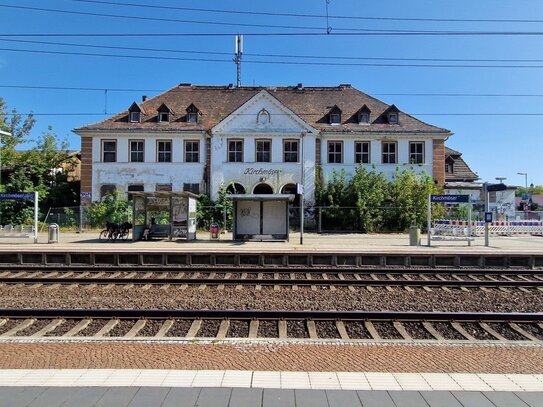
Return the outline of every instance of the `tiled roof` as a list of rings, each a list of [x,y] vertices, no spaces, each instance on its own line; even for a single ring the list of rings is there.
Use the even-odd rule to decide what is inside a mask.
[[[187,131],[210,130],[247,101],[264,89],[309,125],[317,129],[332,132],[389,132],[398,133],[407,132],[450,133],[448,130],[427,124],[403,112],[399,112],[399,124],[387,124],[386,113],[390,106],[348,85],[342,85],[335,87],[238,87],[179,85],[157,96],[139,103],[142,113],[141,123],[129,123],[128,118],[128,102],[126,110],[103,121],[78,128],[74,131],[95,130],[114,130]],[[157,121],[158,109],[163,103],[173,112],[171,122],[161,123]],[[338,125],[330,125],[328,115],[335,104],[342,111],[342,123]],[[200,115],[197,123],[186,122],[186,108],[192,104],[199,110]],[[358,112],[365,104],[371,111],[370,124],[358,124]]]
[[[460,182],[464,181],[468,182],[472,182],[479,179],[478,175],[473,172],[462,158],[462,153],[445,146],[445,165],[447,165],[451,159],[453,162],[453,173],[445,172],[445,182]]]

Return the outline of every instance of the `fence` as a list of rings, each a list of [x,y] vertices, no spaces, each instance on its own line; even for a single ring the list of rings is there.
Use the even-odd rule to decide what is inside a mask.
[[[494,235],[510,236],[517,235],[532,235],[543,236],[543,221],[496,221],[488,224],[489,228],[489,234]],[[468,224],[471,228],[473,236],[484,236],[485,232],[485,221],[472,221],[471,226],[467,220],[460,220],[440,219],[434,221],[434,233],[437,235],[443,235],[454,236],[467,235]]]

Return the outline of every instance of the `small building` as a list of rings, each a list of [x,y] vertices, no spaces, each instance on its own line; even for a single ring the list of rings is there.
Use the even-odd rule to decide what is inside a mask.
[[[294,195],[286,194],[230,194],[225,197],[233,199],[233,240],[256,240],[260,241],[281,240],[289,241],[289,202],[294,201]]]

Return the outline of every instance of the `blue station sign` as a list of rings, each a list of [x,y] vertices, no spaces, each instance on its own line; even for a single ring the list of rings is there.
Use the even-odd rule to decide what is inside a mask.
[[[431,195],[431,202],[440,203],[469,203],[469,195]]]
[[[34,192],[18,192],[16,193],[0,193],[0,200],[34,200]]]

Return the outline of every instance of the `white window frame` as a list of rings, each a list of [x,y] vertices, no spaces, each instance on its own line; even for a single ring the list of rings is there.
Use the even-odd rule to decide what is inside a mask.
[[[196,163],[200,162],[200,141],[198,140],[185,140],[184,143],[184,158],[185,162]],[[196,149],[194,150],[188,151],[187,145],[195,143],[196,143]],[[196,155],[196,160],[191,159],[191,160],[188,159],[189,155]]]
[[[129,121],[132,123],[137,123],[141,122],[141,112],[135,111],[130,111],[129,114]]]
[[[110,163],[117,162],[117,140],[111,139],[103,139],[101,144],[102,152],[101,156],[102,158],[102,162],[106,163]],[[110,150],[106,151],[105,146],[106,143],[113,143],[114,145],[114,149],[115,150],[111,151]],[[107,153],[111,154],[112,152],[114,156],[114,160],[106,160],[105,158],[105,154]]]
[[[300,140],[296,139],[286,139],[284,140],[283,141],[283,162],[294,163],[300,162]],[[287,150],[286,148],[287,144],[291,144],[292,143],[296,143],[296,150]],[[292,160],[288,161],[286,159],[287,154],[291,155],[296,154],[296,160]]]
[[[382,164],[397,164],[398,162],[398,145],[397,141],[383,141],[381,144],[382,153],[381,156]],[[394,146],[394,151],[390,153],[390,146]],[[390,157],[394,158],[391,162]],[[387,161],[384,157],[388,157]]]
[[[343,162],[343,141],[337,140],[329,140],[327,143],[327,162],[330,164],[342,164]],[[331,147],[333,147],[333,151],[330,151]],[[338,145],[339,147],[339,152],[338,149]],[[332,161],[331,157],[333,157]],[[338,162],[338,158],[339,156],[339,160]]]
[[[145,162],[145,140],[141,139],[135,139],[133,140],[129,140],[129,158],[130,162]],[[132,147],[132,143],[142,143],[143,147],[142,151],[136,150],[138,151],[133,151]],[[137,154],[141,153],[142,157],[141,161],[132,159],[132,154],[133,152]]]
[[[227,162],[231,162],[233,163],[240,162],[244,162],[244,140],[242,139],[228,139],[227,148]],[[237,143],[241,143],[241,149],[237,150]],[[231,160],[231,153],[234,154],[234,160]],[[240,160],[236,159],[238,154],[240,154]],[[236,147],[233,149],[231,149],[231,145],[233,145]]]
[[[355,141],[355,164],[370,164],[371,162],[371,142],[369,141]],[[364,152],[363,146],[367,144],[367,152]],[[364,157],[368,158],[366,159],[368,160],[364,161]],[[360,151],[358,151],[358,150],[360,146]]]
[[[172,140],[157,140],[156,145],[156,162],[163,163],[172,162],[173,150]],[[169,151],[167,150],[163,150],[161,151],[160,147],[161,143],[169,143]],[[160,160],[160,156],[161,154],[166,155],[164,154],[169,154],[169,160]]]
[[[268,139],[256,139],[255,142],[255,162],[272,162],[272,140]],[[267,154],[268,156],[268,160],[259,160],[258,157],[259,153],[259,149],[258,148],[260,143],[262,143],[262,145],[266,145],[267,142],[268,149],[260,151],[261,154]]]
[[[409,163],[412,164],[424,164],[425,162],[425,143],[422,141],[410,141],[409,144]],[[416,151],[414,153],[411,148],[415,147],[416,149],[416,146],[420,146],[422,147],[421,152]],[[417,160],[420,159],[420,162]]]

